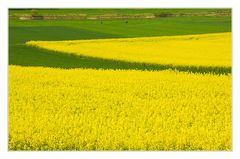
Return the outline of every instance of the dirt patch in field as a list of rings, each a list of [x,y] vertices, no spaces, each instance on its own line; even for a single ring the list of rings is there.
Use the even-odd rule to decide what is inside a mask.
[[[196,16],[231,16],[231,12],[229,11],[223,11],[219,12],[215,11],[217,12],[196,13],[167,13],[169,12],[162,13],[158,13],[152,14],[154,13],[141,14],[123,15],[113,14],[93,15],[80,14],[56,15],[40,15],[22,14],[17,14],[10,16],[10,19],[29,20],[87,20],[103,20],[122,19],[151,19],[158,18],[171,17]]]

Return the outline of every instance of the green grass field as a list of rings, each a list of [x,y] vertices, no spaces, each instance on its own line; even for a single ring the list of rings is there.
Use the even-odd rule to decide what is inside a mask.
[[[97,20],[53,20],[49,21],[41,20],[28,20],[24,21],[18,20],[10,20],[9,25],[9,64],[28,66],[44,66],[49,67],[72,68],[96,68],[129,69],[133,68],[142,69],[152,69],[153,67],[149,67],[145,65],[133,63],[129,63],[120,61],[116,64],[116,61],[99,59],[86,57],[79,57],[60,54],[54,54],[53,52],[29,47],[25,46],[25,42],[31,40],[69,40],[92,39],[139,37],[160,36],[183,35],[208,33],[231,32],[231,17],[170,17],[168,18],[146,19],[128,20],[127,25],[124,20],[106,20],[101,22]],[[155,65],[153,69],[159,69]],[[115,65],[111,64],[115,63]]]

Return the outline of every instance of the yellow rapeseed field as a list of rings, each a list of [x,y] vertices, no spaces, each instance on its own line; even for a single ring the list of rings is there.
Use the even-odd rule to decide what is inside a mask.
[[[81,69],[65,69],[33,67],[9,66],[9,149],[12,150],[231,150],[231,75],[223,75],[203,74],[180,72],[168,70],[162,71],[111,70]],[[215,58],[222,58],[221,54]],[[223,63],[227,65],[228,61]]]
[[[85,69],[81,68],[73,69],[68,69],[41,67],[26,67],[10,65],[9,71],[9,150],[16,150],[231,150],[232,139],[231,102],[231,73],[203,73],[180,72],[176,70],[160,70],[156,71],[138,70]],[[88,40],[58,41],[30,41],[25,44],[29,46],[43,48],[61,53],[105,59],[144,63],[178,66],[187,66],[187,68],[203,66],[203,68],[212,67],[218,69],[231,68],[231,33],[218,33],[214,34],[191,35],[177,36],[110,39]]]
[[[111,39],[85,40],[61,41],[31,41],[27,42],[27,45],[57,51],[64,53],[110,59],[118,60],[122,60],[134,62],[140,62],[158,64],[165,64],[191,66],[214,66],[231,67],[231,33],[216,33],[214,34],[188,35],[178,36],[154,37],[133,38]]]

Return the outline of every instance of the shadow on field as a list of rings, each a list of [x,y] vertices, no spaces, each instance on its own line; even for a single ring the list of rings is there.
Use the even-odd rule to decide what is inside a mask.
[[[104,69],[111,69],[115,70],[119,69],[126,70],[167,70],[169,69],[179,71],[195,73],[204,73],[219,74],[217,75],[223,74],[227,74],[231,73],[231,67],[207,67],[203,66],[199,67],[193,66],[179,66],[169,65],[153,64],[145,63],[131,62],[115,60],[106,59],[83,56],[72,55],[54,52],[43,49],[32,47],[30,47],[23,45],[13,47],[18,51],[19,54],[9,55],[9,65],[34,66],[50,67],[57,68],[71,69],[74,68],[81,68]],[[10,49],[11,51],[11,46]]]

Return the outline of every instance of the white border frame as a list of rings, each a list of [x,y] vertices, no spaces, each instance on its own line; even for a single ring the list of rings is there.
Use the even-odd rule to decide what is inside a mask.
[[[167,159],[235,159],[240,157],[240,96],[240,79],[239,81],[240,73],[240,0],[117,0],[90,0],[92,1],[82,0],[0,0],[0,79],[0,158],[5,159],[79,159],[83,158],[90,159],[135,159],[160,159],[158,158]],[[98,152],[85,151],[75,152],[66,151],[58,152],[8,152],[8,142],[7,140],[8,132],[7,116],[8,104],[8,40],[8,8],[232,8],[232,24],[233,46],[233,64],[232,66],[233,70],[232,74],[233,78],[233,103],[232,107],[233,123],[233,150],[230,152],[222,152],[218,151],[212,152],[200,152],[162,151],[149,151],[141,152],[137,151],[131,152],[127,151],[119,152],[121,151],[111,152],[106,151]]]

